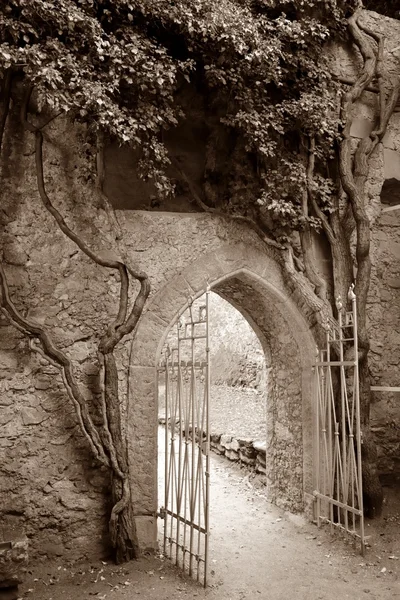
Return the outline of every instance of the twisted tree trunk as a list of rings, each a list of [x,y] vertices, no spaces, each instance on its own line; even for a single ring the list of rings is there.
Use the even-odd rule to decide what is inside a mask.
[[[383,65],[383,38],[360,23],[358,10],[349,20],[349,32],[363,59],[363,68],[357,80],[345,96],[342,108],[342,118],[345,123],[339,156],[339,165],[340,181],[350,203],[355,226],[356,238],[356,263],[357,269],[355,290],[357,297],[357,304],[361,421],[363,432],[362,456],[363,462],[364,505],[366,514],[370,516],[380,515],[383,497],[376,466],[377,451],[370,430],[370,385],[368,361],[369,345],[369,336],[367,326],[366,311],[371,272],[370,247],[370,222],[366,208],[366,192],[365,187],[369,169],[369,160],[374,150],[385,134],[389,120],[394,110],[399,95],[400,83],[398,78],[392,86],[387,100],[385,87],[392,82],[386,81]],[[353,156],[350,132],[355,104],[370,84],[375,76],[378,81],[379,112],[376,124],[371,134],[360,141]],[[376,42],[378,51],[374,51],[371,38]]]

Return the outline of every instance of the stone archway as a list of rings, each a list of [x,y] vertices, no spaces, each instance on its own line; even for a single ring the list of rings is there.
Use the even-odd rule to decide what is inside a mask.
[[[313,489],[313,421],[311,368],[315,357],[315,343],[312,327],[287,290],[276,260],[262,250],[243,244],[222,246],[216,253],[205,254],[176,274],[152,297],[142,318],[132,345],[127,423],[128,447],[131,469],[130,477],[140,543],[143,548],[155,548],[157,541],[157,430],[158,416],[156,378],[156,369],[163,344],[174,321],[187,304],[189,298],[196,298],[204,292],[207,285],[241,312],[256,332],[270,361],[267,420],[268,437],[267,454],[267,481],[269,498],[275,503],[292,512],[306,511],[311,503]]]

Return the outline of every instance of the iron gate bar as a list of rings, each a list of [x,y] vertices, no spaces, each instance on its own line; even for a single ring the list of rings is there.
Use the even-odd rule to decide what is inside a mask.
[[[316,424],[318,432],[318,441],[316,447],[316,489],[314,493],[316,501],[316,515],[318,526],[323,522],[328,522],[332,530],[336,527],[361,541],[361,552],[364,553],[365,545],[362,489],[361,434],[358,362],[358,348],[356,298],[352,286],[349,291],[349,298],[353,304],[350,312],[344,312],[340,298],[337,303],[339,321],[329,318],[326,327],[326,347],[318,352],[318,358],[314,369],[316,389]],[[333,369],[338,369],[339,379],[339,397],[336,404],[332,375]],[[354,349],[353,361],[345,360],[345,352],[351,342]],[[331,360],[331,347],[335,347],[339,359]],[[352,369],[352,379],[348,374]]]
[[[203,586],[207,585],[209,522],[209,481],[210,461],[209,408],[210,386],[209,335],[209,289],[207,289],[205,303],[199,306],[196,302],[190,301],[186,309],[178,317],[173,349],[168,347],[159,368],[159,373],[165,373],[165,474],[164,507],[159,511],[164,517],[164,529],[163,550],[175,563],[199,581],[202,574]]]

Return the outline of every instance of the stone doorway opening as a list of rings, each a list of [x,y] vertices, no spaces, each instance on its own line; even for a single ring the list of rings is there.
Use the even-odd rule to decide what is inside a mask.
[[[210,290],[196,299],[189,299],[187,307],[172,326],[162,349],[157,381],[158,393],[158,417],[160,425],[158,440],[158,485],[161,522],[159,530],[160,549],[184,571],[206,585],[210,560],[209,536],[216,518],[215,506],[210,500],[210,487],[216,486],[212,451],[222,458],[221,466],[228,468],[229,460],[239,464],[243,478],[265,488],[266,470],[266,418],[267,370],[264,351],[256,334],[243,316],[228,302]]]
[[[268,374],[269,368],[264,350],[257,335],[243,315],[231,304],[216,293],[211,291],[209,295],[210,368],[209,419],[210,423],[211,451],[244,467],[243,476],[256,480],[258,486],[265,486],[267,433],[266,427]],[[161,376],[158,381],[158,421],[161,426],[165,426],[165,379]],[[166,352],[167,347],[174,347],[176,330],[173,326],[163,346],[162,355]],[[205,293],[195,301],[195,305],[202,305],[205,301]],[[159,481],[165,467],[159,464]]]
[[[139,538],[143,549],[157,547],[157,513],[160,507],[158,500],[158,403],[157,374],[161,353],[171,328],[188,303],[188,298],[199,298],[207,287],[238,310],[256,334],[263,351],[268,369],[266,380],[266,394],[268,398],[266,416],[267,429],[265,482],[269,501],[283,509],[295,513],[309,511],[313,501],[313,420],[312,367],[315,357],[315,342],[308,314],[303,312],[286,288],[275,260],[258,250],[238,245],[234,247],[228,246],[216,254],[202,256],[170,280],[154,294],[142,319],[132,347],[130,370],[130,389],[128,409],[128,449],[131,454],[131,484]]]
[[[267,433],[266,427],[268,375],[269,367],[264,350],[254,330],[241,313],[218,294],[210,292],[210,343],[211,383],[210,416],[211,450],[223,456],[228,460],[238,462],[244,469],[244,476],[257,473],[260,477],[259,482],[265,485]]]

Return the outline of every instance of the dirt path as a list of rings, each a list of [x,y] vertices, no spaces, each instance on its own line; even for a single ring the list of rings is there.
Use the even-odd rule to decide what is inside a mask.
[[[372,548],[364,559],[349,546],[338,540],[334,543],[328,532],[321,531],[301,518],[285,514],[267,503],[265,498],[249,488],[243,480],[243,473],[236,467],[226,468],[224,459],[217,458],[213,461],[214,479],[212,499],[212,569],[215,573],[211,578],[217,587],[215,598],[237,600],[259,598],[274,600],[335,600],[348,598],[352,600],[370,599],[379,600],[400,599],[399,561],[385,556],[378,558]],[[396,556],[399,556],[400,542],[398,538]]]
[[[374,531],[374,543],[363,558],[341,540],[333,540],[328,532],[321,531],[301,518],[283,514],[280,510],[268,504],[261,492],[251,487],[245,472],[217,456],[212,458],[211,534],[210,587],[205,590],[183,577],[164,560],[149,558],[119,568],[105,563],[86,565],[44,565],[36,569],[21,588],[21,598],[40,600],[126,600],[138,597],[148,600],[202,599],[215,600],[350,600],[400,600],[400,535],[391,535],[394,526],[400,528],[389,520],[385,520],[386,528]]]

